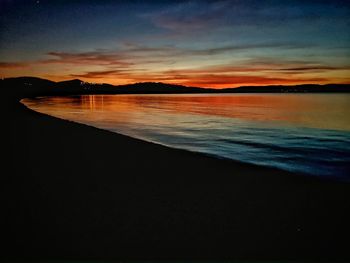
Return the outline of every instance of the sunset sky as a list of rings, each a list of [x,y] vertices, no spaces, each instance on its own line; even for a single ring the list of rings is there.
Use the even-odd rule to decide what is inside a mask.
[[[30,1],[0,0],[0,77],[35,76],[57,81],[77,78],[90,82],[118,84],[153,81],[205,87],[233,87],[245,85],[297,84],[306,83],[350,83],[350,1],[324,1],[320,0],[308,1],[273,1],[249,0],[195,1],[77,1]]]

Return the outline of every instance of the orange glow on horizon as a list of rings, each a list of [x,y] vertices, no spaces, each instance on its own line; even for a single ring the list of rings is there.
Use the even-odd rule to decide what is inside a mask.
[[[204,66],[195,68],[171,70],[165,69],[161,71],[157,69],[148,68],[148,72],[141,72],[135,68],[128,68],[116,70],[88,70],[94,66],[89,65],[79,64],[71,68],[76,72],[72,73],[65,71],[66,67],[64,64],[54,65],[48,66],[45,61],[23,66],[23,62],[17,67],[13,64],[0,64],[0,77],[34,76],[47,79],[54,81],[63,81],[73,79],[80,79],[87,82],[94,83],[106,83],[114,85],[120,85],[144,82],[160,82],[194,87],[211,88],[232,88],[242,86],[288,85],[305,84],[346,84],[350,83],[350,69],[346,67],[333,68],[331,67],[295,67],[295,65],[289,65],[277,66],[272,64],[260,66],[253,65],[249,66],[229,66],[225,65],[211,66]],[[79,73],[75,71],[81,71],[86,73]]]
[[[311,84],[350,84],[350,78],[345,77],[337,78],[294,78],[292,77],[288,79],[281,78],[245,76],[241,77],[232,76],[220,77],[215,76],[209,77],[186,79],[181,80],[166,78],[167,79],[148,78],[145,75],[144,78],[139,78],[135,79],[131,78],[120,79],[108,78],[92,78],[76,77],[83,81],[91,83],[103,84],[103,83],[115,85],[122,85],[146,82],[159,82],[186,86],[190,87],[213,88],[219,89],[224,88],[233,88],[243,86],[256,86],[279,85],[288,85]],[[73,77],[67,76],[44,75],[38,77],[49,79],[56,82],[74,79]]]

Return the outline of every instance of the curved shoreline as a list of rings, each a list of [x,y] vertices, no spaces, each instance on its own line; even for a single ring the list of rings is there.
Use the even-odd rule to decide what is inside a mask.
[[[350,200],[350,184],[318,180],[282,171],[238,162],[222,160],[191,152],[170,148],[85,125],[63,120],[29,110],[17,101],[9,106],[9,147],[4,150],[10,153],[10,159],[4,162],[9,171],[3,175],[3,190],[4,224],[3,238],[7,240],[3,257],[46,259],[243,259],[273,260],[350,259],[346,239],[350,234],[348,207]]]

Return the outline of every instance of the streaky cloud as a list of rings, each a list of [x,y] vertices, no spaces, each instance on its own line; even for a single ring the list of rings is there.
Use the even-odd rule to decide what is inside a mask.
[[[23,62],[0,62],[0,68],[4,69],[8,69],[21,68],[28,66],[28,64]]]

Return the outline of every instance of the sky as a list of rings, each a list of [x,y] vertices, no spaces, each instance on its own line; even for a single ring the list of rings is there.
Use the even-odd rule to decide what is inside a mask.
[[[350,83],[350,1],[332,0],[277,1],[273,0],[218,0],[206,1],[200,0],[164,1],[113,1],[109,0],[91,1],[73,0],[69,1],[45,0],[0,0],[0,77],[34,76],[57,81],[79,78],[84,81],[99,83],[124,84],[139,82],[162,82],[193,86],[218,88],[254,85],[289,85],[309,83]]]

